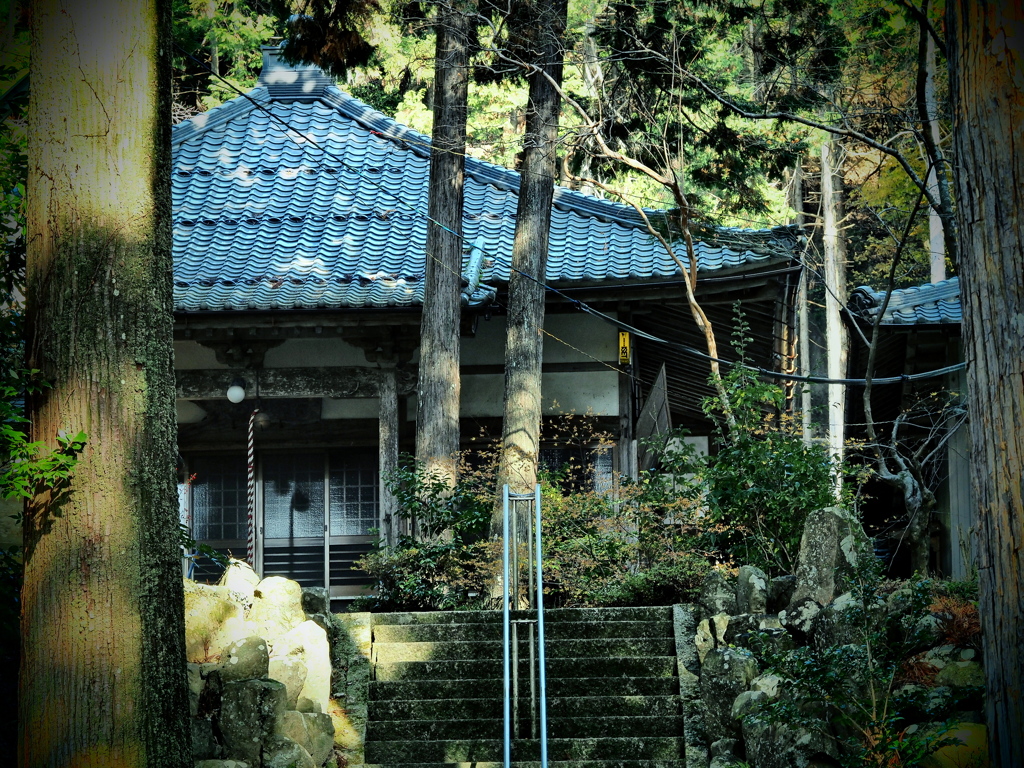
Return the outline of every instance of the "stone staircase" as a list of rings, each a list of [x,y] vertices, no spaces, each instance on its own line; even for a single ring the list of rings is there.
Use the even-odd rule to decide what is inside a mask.
[[[563,609],[546,611],[549,764],[554,768],[682,768],[685,764],[684,735],[671,607],[609,609]],[[440,768],[444,766],[500,768],[503,752],[501,612],[407,613],[374,616],[372,673],[364,754],[367,768]],[[539,740],[531,737],[529,664],[526,624],[520,624],[519,666],[520,686],[518,737],[513,742],[512,760],[517,767],[539,766]],[[533,612],[513,612],[513,620],[535,618]]]

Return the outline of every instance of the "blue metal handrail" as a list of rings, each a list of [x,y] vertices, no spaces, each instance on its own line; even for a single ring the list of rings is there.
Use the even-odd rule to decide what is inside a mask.
[[[530,517],[526,517],[527,527],[526,543],[534,559],[535,569],[527,568],[527,576],[529,583],[528,594],[537,611],[537,652],[539,671],[539,719],[539,731],[541,768],[547,768],[548,761],[544,617],[543,612],[543,578],[541,522],[541,494],[539,484],[531,494],[511,494],[506,484],[503,488],[503,564],[502,595],[503,617],[503,661],[504,764],[505,768],[511,768],[513,672],[516,676],[516,689],[518,693],[518,662],[515,671],[511,669],[510,656],[513,644],[517,644],[516,655],[518,660],[518,632],[512,638],[512,622],[510,612],[510,600],[514,594],[518,604],[519,597],[518,578],[518,567],[519,527],[517,514],[514,530],[510,530],[510,520],[514,514],[510,504],[520,500],[533,501],[535,534],[533,543],[528,533]],[[510,575],[510,546],[516,546],[513,559],[515,573]],[[531,625],[531,692],[533,692],[533,650],[532,643],[533,629]],[[516,579],[516,589],[510,593],[510,580]],[[532,582],[535,574],[536,583]]]

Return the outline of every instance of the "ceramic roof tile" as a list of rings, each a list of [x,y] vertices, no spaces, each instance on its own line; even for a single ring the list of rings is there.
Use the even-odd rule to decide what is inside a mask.
[[[883,325],[911,325],[958,324],[962,322],[962,308],[960,294],[959,277],[954,277],[937,283],[931,283],[893,291],[882,319]],[[880,310],[885,298],[885,292],[875,290],[869,286],[861,286],[852,293],[849,304],[854,313],[868,320],[873,320]]]
[[[256,90],[175,126],[173,133],[173,168],[175,307],[177,311],[408,306],[422,304],[430,139],[378,113],[338,89],[314,67],[287,67],[265,48],[265,68]],[[546,280],[558,284],[662,278],[677,274],[677,266],[648,233],[632,207],[556,187]],[[463,302],[472,305],[492,301],[496,284],[507,282],[517,203],[518,173],[467,157],[464,232],[467,244],[479,239],[486,254],[478,286],[464,274]],[[767,231],[722,230],[725,242],[752,242],[755,247],[698,244],[699,270],[712,271],[790,256],[796,239],[791,229]]]

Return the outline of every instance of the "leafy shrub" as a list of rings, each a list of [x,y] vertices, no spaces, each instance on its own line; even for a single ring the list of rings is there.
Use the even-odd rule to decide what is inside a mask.
[[[490,519],[490,502],[479,484],[479,474],[466,468],[452,490],[441,477],[427,472],[406,456],[405,463],[385,480],[398,502],[400,520],[405,523],[406,532],[398,536],[393,547],[382,539],[372,552],[357,561],[356,565],[378,581],[377,594],[353,600],[352,610],[393,611],[482,607],[488,584],[496,572],[493,543],[484,540]]]
[[[804,443],[797,419],[782,412],[784,393],[777,385],[760,381],[752,370],[737,364],[722,377],[734,425],[729,425],[724,404],[718,396],[707,399],[704,411],[716,424],[720,437],[718,452],[702,459],[694,470],[701,485],[713,536],[711,545],[737,562],[756,565],[772,573],[789,573],[794,570],[805,518],[812,511],[836,504],[835,492],[837,467],[824,445]],[[740,317],[733,345],[741,362],[746,363],[747,327]]]
[[[695,504],[684,495],[673,495],[668,476],[648,473],[639,482],[621,481],[608,492],[585,491],[563,492],[557,473],[545,481],[542,501],[545,580],[550,604],[569,606],[667,604],[688,600],[695,595],[710,565],[708,557],[701,551],[694,523]]]
[[[584,487],[595,453],[604,450],[605,437],[586,416],[569,415],[554,426],[556,445],[572,447],[570,463],[542,471],[542,516],[546,605],[553,606],[666,604],[692,598],[709,566],[691,531],[694,503],[661,476],[649,473],[639,482],[614,482],[609,490],[597,491]],[[383,541],[356,565],[379,581],[377,595],[355,601],[354,610],[421,610],[494,606],[488,594],[500,571],[501,543],[485,539],[496,498],[497,449],[484,440],[482,449],[461,456],[459,480],[454,489],[409,462],[386,480],[397,498],[406,532],[389,548]],[[678,450],[667,461],[680,462]]]
[[[590,604],[601,607],[618,607],[668,605],[693,600],[711,566],[705,558],[685,554],[668,561],[654,563],[646,570],[626,574],[623,578],[606,583],[602,589],[594,593]]]

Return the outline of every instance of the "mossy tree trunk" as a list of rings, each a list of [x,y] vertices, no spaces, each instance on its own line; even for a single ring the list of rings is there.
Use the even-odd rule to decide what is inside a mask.
[[[512,493],[530,493],[536,482],[542,411],[542,372],[545,277],[554,183],[557,172],[557,146],[564,50],[563,45],[567,4],[564,0],[535,5],[536,20],[532,26],[538,39],[536,69],[530,75],[527,113],[519,197],[512,255],[507,321],[503,430],[498,479],[499,499],[501,486],[508,484]],[[492,534],[500,536],[502,505],[498,502],[492,521]]]
[[[177,526],[170,230],[170,4],[164,0],[43,0],[33,4],[28,199],[28,360],[53,386],[30,400],[33,436],[53,445],[60,430],[87,432],[88,440],[65,496],[41,492],[26,505],[20,708],[19,765],[88,768],[183,768],[191,764],[184,648],[184,614]]]
[[[965,345],[970,416],[972,477],[978,517],[977,544],[989,739],[993,765],[1005,768],[1022,765],[1020,738],[1024,731],[1024,700],[1020,686],[1024,677],[1024,636],[1020,629],[1024,610],[1024,378],[1024,152],[1024,52],[1021,47],[1024,13],[1022,0],[956,0],[948,5],[950,77],[954,128]]]
[[[459,445],[460,377],[460,334],[463,200],[468,90],[468,43],[469,17],[465,11],[446,1],[439,8],[437,22],[433,120],[423,305],[417,407],[416,460],[428,472],[454,486]]]

